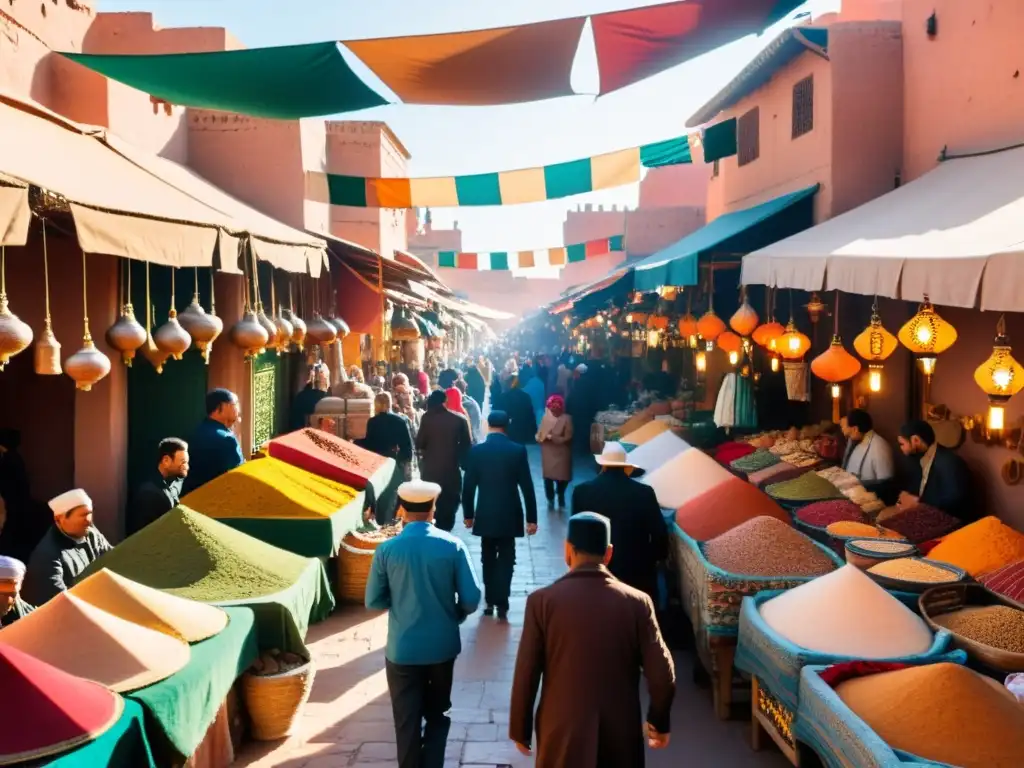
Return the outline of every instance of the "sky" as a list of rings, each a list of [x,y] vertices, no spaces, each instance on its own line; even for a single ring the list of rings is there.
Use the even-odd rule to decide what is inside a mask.
[[[384,120],[411,152],[409,176],[442,176],[510,170],[581,158],[683,135],[686,120],[733,77],[800,12],[816,15],[837,9],[841,0],[809,0],[787,19],[760,36],[750,36],[602,98],[575,96],[517,105],[477,107],[443,107],[397,104],[341,115],[335,119]],[[98,0],[99,11],[152,11],[158,27],[222,26],[249,47],[458,31],[510,25],[658,4],[660,0],[335,0]],[[463,232],[463,248],[468,251],[510,251],[561,246],[564,214],[583,204],[637,205],[637,184],[548,202],[499,207],[433,209],[433,227],[447,228],[457,221]],[[573,90],[592,93],[597,91],[596,58],[588,22],[584,30],[572,76]],[[364,66],[352,62],[374,87],[391,94]]]

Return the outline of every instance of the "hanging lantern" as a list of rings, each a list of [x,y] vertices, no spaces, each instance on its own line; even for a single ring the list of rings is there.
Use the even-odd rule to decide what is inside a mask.
[[[291,341],[299,352],[303,351],[307,330],[307,324],[290,308],[284,310],[284,317],[292,327]]]
[[[737,366],[739,359],[739,354],[736,350],[732,350],[728,352],[728,360],[731,366]]]
[[[48,270],[48,259],[46,229],[46,220],[41,218],[44,270],[44,295],[45,305],[44,328],[42,333],[34,346],[34,370],[37,375],[60,375],[62,371],[60,355],[61,351],[61,345],[55,337],[52,328],[52,321],[50,312]]]
[[[346,338],[351,332],[349,327],[345,321],[341,318],[333,315],[327,320],[336,328],[337,334],[337,338],[340,340]]]
[[[0,247],[0,371],[4,368],[9,359],[23,351],[32,343],[33,337],[32,329],[9,310],[5,277],[5,247]]]
[[[1002,430],[1005,422],[1005,404],[1024,387],[1024,367],[1013,358],[1008,337],[1005,331],[1005,319],[1001,316],[997,326],[997,332],[992,353],[974,372],[974,380],[989,398],[988,427],[992,430]]]
[[[813,359],[809,365],[813,374],[826,381],[836,383],[848,380],[854,377],[861,370],[861,363],[844,348],[840,336],[834,335],[828,349]]]
[[[770,359],[770,368],[773,373],[777,373],[779,370],[779,357],[776,355],[772,355]]]
[[[279,356],[281,351],[278,345],[277,331],[277,327],[271,319],[266,314],[262,302],[257,302],[255,316],[257,321],[267,334],[267,342],[264,348],[276,351]]]
[[[660,334],[659,330],[655,329],[649,329],[647,336],[647,346],[650,348],[657,348],[660,343]]]
[[[957,339],[957,333],[954,327],[936,313],[926,294],[918,312],[899,330],[898,340],[917,357],[919,367],[926,377],[930,377],[935,371],[938,355],[950,348]]]
[[[195,285],[193,298],[190,304],[178,317],[178,321],[191,338],[194,345],[200,352],[204,360],[208,364],[213,342],[217,339],[223,330],[223,323],[215,313],[213,293],[213,277],[211,273],[211,313],[206,313],[199,300],[198,277],[198,267],[195,271]]]
[[[716,341],[717,346],[728,353],[735,352],[739,352],[742,347],[742,341],[740,337],[730,331],[725,331],[719,335]]]
[[[178,321],[176,308],[175,277],[176,269],[171,267],[171,302],[167,321],[157,329],[153,336],[154,341],[158,348],[166,352],[175,360],[181,360],[184,353],[191,345],[192,341],[191,337]]]
[[[714,313],[713,309],[709,309],[700,319],[697,324],[697,330],[699,335],[707,341],[714,342],[726,329],[725,323]]]
[[[239,321],[232,326],[229,332],[229,337],[232,343],[244,352],[246,359],[251,359],[263,353],[270,338],[267,330],[259,321],[252,308],[248,308]]]
[[[811,322],[815,324],[819,321],[821,315],[827,311],[827,306],[821,301],[816,292],[812,294],[811,299],[805,307],[807,309]]]
[[[391,322],[391,337],[397,341],[415,341],[419,339],[421,335],[419,329],[414,320],[409,317],[403,307],[398,307],[393,316]]]
[[[318,345],[322,347],[328,346],[336,340],[337,336],[337,331],[335,327],[327,322],[319,313],[315,313],[306,330],[306,337],[307,343]]]
[[[701,373],[705,372],[707,367],[707,362],[706,353],[702,351],[698,351],[695,356],[695,362],[696,370]]]
[[[117,320],[107,331],[105,335],[107,343],[121,354],[121,359],[126,366],[130,368],[137,351],[146,343],[148,337],[145,329],[137,320],[134,314],[134,309],[132,303],[127,303],[122,306],[121,313]]]
[[[771,344],[786,332],[785,327],[773,319],[770,322],[762,324],[755,329],[752,334],[753,341],[763,348],[771,348]]]
[[[83,347],[67,359],[64,364],[65,372],[75,381],[77,389],[88,392],[98,382],[110,373],[111,365],[109,358],[96,348],[90,332],[87,305],[86,262],[84,250],[82,255],[83,273],[83,321],[84,325],[83,342]]]
[[[784,334],[776,341],[778,353],[786,360],[794,361],[802,358],[811,347],[811,340],[804,334],[799,331],[791,318],[787,325]]]
[[[292,325],[283,315],[284,310],[282,308],[277,315],[271,318],[276,328],[276,335],[275,340],[278,351],[285,351],[290,344],[294,329]]]
[[[855,350],[861,358],[869,362],[868,387],[870,391],[876,393],[881,391],[882,385],[882,362],[894,353],[899,345],[898,339],[883,326],[875,303],[872,308],[872,315],[868,326],[854,339],[853,344]]]
[[[878,364],[869,364],[868,387],[869,391],[873,393],[877,393],[881,391],[882,387],[882,366]]]
[[[688,313],[679,319],[677,327],[680,335],[686,337],[695,337],[699,335],[698,322],[694,316],[688,312]]]
[[[758,326],[759,319],[757,314],[744,296],[743,302],[739,308],[730,319],[729,325],[739,336],[744,337],[750,336]]]

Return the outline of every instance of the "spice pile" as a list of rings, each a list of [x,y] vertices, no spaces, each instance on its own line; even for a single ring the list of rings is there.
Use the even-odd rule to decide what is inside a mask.
[[[724,465],[729,465],[734,461],[749,455],[755,452],[755,447],[745,442],[726,442],[714,449],[713,456],[715,460]]]
[[[1024,654],[1024,611],[1004,605],[992,605],[988,606],[970,606],[951,612],[931,617],[935,623],[970,640],[1005,651]]]
[[[1004,524],[992,515],[970,524],[948,535],[928,553],[929,558],[954,565],[966,571],[975,578],[980,578],[1009,564],[1024,559],[1024,535]]]
[[[620,442],[628,442],[638,446],[644,444],[654,438],[669,430],[669,426],[662,421],[653,420],[642,425],[637,429],[629,433],[623,433]]]
[[[792,589],[760,605],[760,613],[766,624],[785,639],[804,649],[830,654],[866,659],[891,659],[926,653],[933,643],[932,633],[924,621],[854,566],[849,565]]]
[[[353,501],[357,492],[349,487],[274,458],[265,458],[248,462],[212,480],[185,496],[181,502],[190,508],[214,518],[311,519],[330,517]]]
[[[833,523],[844,521],[864,523],[867,519],[860,507],[850,501],[837,499],[812,503],[802,507],[795,513],[796,518],[807,525],[824,528]]]
[[[640,478],[640,482],[653,488],[661,507],[667,509],[676,509],[705,492],[736,478],[730,471],[719,464],[701,450],[691,449],[679,453],[652,471]],[[654,441],[639,448],[630,455],[630,460],[635,461],[634,456],[648,446],[652,445]]]
[[[768,494],[774,498],[781,501],[795,502],[804,501],[808,502],[820,500],[843,498],[843,494],[831,483],[813,472],[807,472],[802,475],[793,479],[777,482],[770,485],[765,489]]]
[[[268,443],[267,450],[269,456],[351,487],[358,491],[364,490],[376,473],[391,460],[323,431],[311,429],[304,429],[275,438]],[[389,477],[382,480],[385,485]]]
[[[892,531],[865,523],[841,521],[827,525],[826,530],[828,535],[839,538],[857,537],[876,538],[888,538],[902,540],[902,536]]]
[[[960,580],[957,574],[947,569],[918,558],[907,557],[884,561],[869,568],[868,572],[878,576],[908,582],[935,584],[952,583]]]
[[[757,449],[756,451],[744,457],[738,458],[731,462],[730,466],[734,469],[747,473],[757,472],[780,463],[780,459],[766,449]]]
[[[256,676],[269,676],[283,674],[303,666],[308,663],[302,656],[292,652],[283,652],[278,649],[273,649],[261,654],[249,669],[250,673]]]
[[[81,579],[105,567],[131,580],[183,597],[206,602],[215,602],[262,597],[286,590],[297,582],[312,561],[265,543],[180,505],[96,560],[83,574]]]
[[[671,432],[665,432],[640,445],[630,453],[629,460],[646,471],[651,472],[682,452],[686,451],[691,448],[688,443]]]
[[[787,513],[766,495],[748,483],[736,478],[731,478],[720,485],[701,494],[679,507],[675,515],[675,522],[686,534],[698,541],[705,541],[718,536],[753,518],[766,516],[775,518],[787,524],[789,519]]]
[[[748,481],[757,487],[762,490],[772,483],[781,482],[805,474],[807,470],[795,467],[792,465],[780,461],[779,463],[769,466],[762,470],[753,471],[748,474]]]
[[[961,524],[958,519],[935,508],[925,505],[919,505],[904,510],[897,507],[891,507],[878,516],[877,521],[892,530],[896,531],[915,544],[942,537],[957,529]]]
[[[952,663],[940,663],[880,673],[845,681],[837,686],[836,692],[840,699],[891,747],[933,761],[965,768],[1019,768],[1024,754],[1024,709],[1007,690],[967,668]]]
[[[818,576],[834,570],[836,566],[833,560],[810,539],[775,517],[760,516],[752,519],[706,542],[704,546],[705,557],[713,565],[733,574],[773,577],[794,576]]]
[[[847,543],[860,549],[879,554],[893,554],[910,552],[914,549],[913,545],[907,542],[892,540],[866,539],[856,539]]]
[[[1019,603],[1024,603],[1024,559],[999,569],[983,577],[980,582],[990,590]]]

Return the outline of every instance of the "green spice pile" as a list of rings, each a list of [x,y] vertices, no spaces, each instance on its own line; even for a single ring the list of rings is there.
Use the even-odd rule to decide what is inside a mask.
[[[759,471],[778,464],[781,460],[767,449],[758,449],[755,452],[732,461],[730,466],[736,470],[748,473]]]
[[[766,489],[768,495],[781,501],[811,501],[829,499],[840,499],[844,498],[842,493],[831,483],[813,472],[808,472],[798,477],[769,485]]]
[[[773,577],[796,576],[818,576],[833,571],[837,566],[830,557],[810,539],[775,517],[761,516],[752,519],[706,542],[704,546],[705,557],[713,565],[733,574]]]
[[[931,618],[936,624],[976,642],[995,648],[1014,653],[1024,653],[1024,611],[1002,605],[968,607]]]
[[[283,591],[297,582],[311,561],[305,558],[267,544],[180,505],[139,532],[128,538],[96,561],[85,571],[82,578],[105,567],[131,580],[187,598],[205,602],[234,601],[262,597]]]

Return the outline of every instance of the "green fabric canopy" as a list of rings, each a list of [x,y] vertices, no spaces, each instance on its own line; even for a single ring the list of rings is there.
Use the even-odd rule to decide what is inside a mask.
[[[749,208],[722,215],[668,247],[636,263],[633,269],[634,280],[633,289],[640,291],[652,291],[661,286],[689,286],[698,284],[698,264],[701,254],[716,252],[743,254],[763,247],[805,229],[813,224],[812,197],[818,189],[818,184]]]
[[[106,76],[175,105],[235,112],[264,118],[287,119],[322,116],[380,106],[388,102],[370,87],[349,67],[337,42],[331,42],[201,53],[185,53],[150,55],[103,55],[64,52],[60,54]]]

